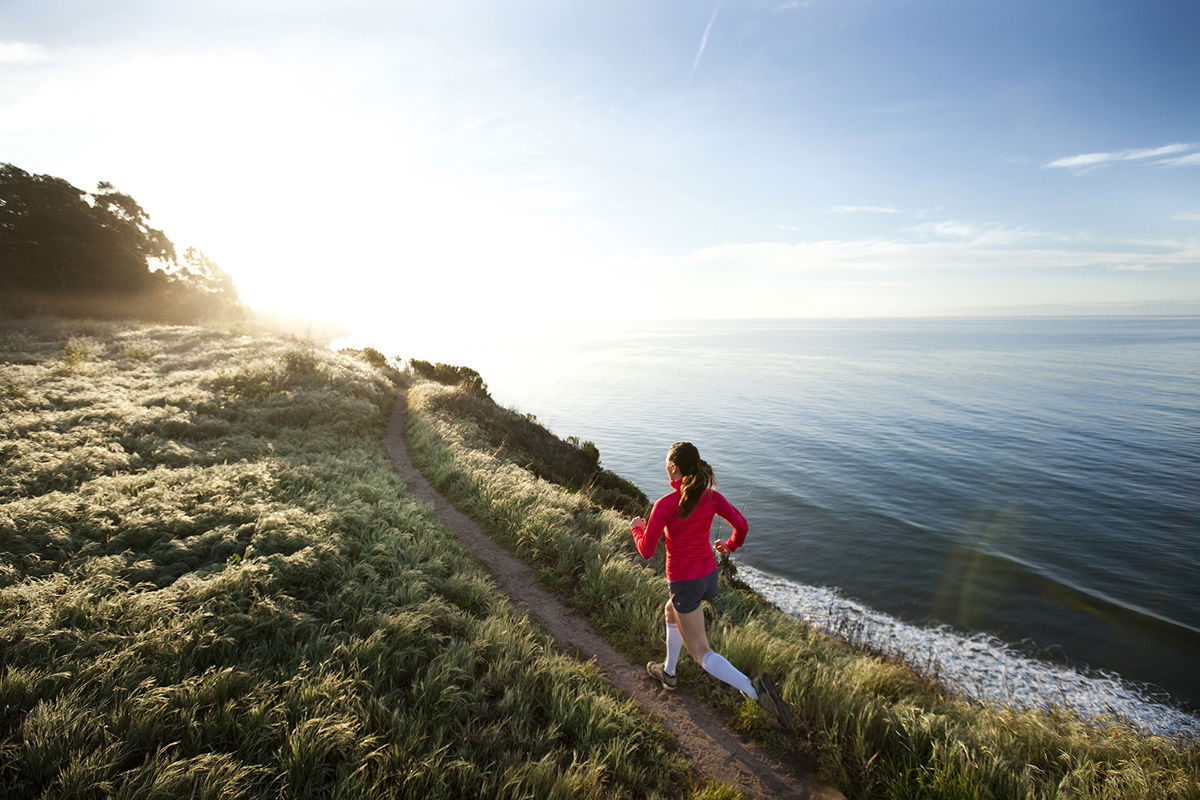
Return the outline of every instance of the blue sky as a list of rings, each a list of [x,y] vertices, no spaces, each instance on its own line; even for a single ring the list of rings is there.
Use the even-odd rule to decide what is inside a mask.
[[[103,179],[134,195],[178,244],[201,246],[233,275],[246,300],[257,307],[332,315],[358,326],[443,318],[446,307],[420,298],[453,298],[454,317],[488,324],[524,318],[907,316],[934,314],[1200,312],[1200,4],[1188,1],[746,0],[742,2],[323,2],[256,0],[165,3],[6,0],[0,22],[0,159],[90,188]]]

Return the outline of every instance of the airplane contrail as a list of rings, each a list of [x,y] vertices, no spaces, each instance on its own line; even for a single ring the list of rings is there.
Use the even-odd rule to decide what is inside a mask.
[[[689,73],[688,80],[689,85],[699,65],[708,43],[709,36],[718,14],[722,0],[718,0],[714,6],[712,14],[704,31],[693,64]]]

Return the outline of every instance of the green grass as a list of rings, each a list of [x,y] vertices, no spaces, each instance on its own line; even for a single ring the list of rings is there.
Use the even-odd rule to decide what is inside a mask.
[[[608,686],[596,669],[556,652],[545,635],[501,597],[480,566],[398,480],[379,442],[401,376],[376,351],[334,354],[295,341],[216,330],[48,320],[0,325],[0,796],[7,798],[356,798],[730,797],[729,788],[697,780],[658,727]]]
[[[1068,712],[1043,712],[979,706],[949,692],[897,662],[855,649],[776,610],[735,579],[729,563],[724,564],[726,589],[714,604],[709,636],[715,648],[746,672],[772,671],[799,718],[801,731],[789,735],[770,725],[759,709],[685,660],[680,672],[683,689],[706,698],[736,726],[786,758],[817,759],[823,772],[853,798],[1096,798],[1200,798],[1200,745],[1142,735],[1116,720],[1089,725]],[[628,515],[599,506],[549,471],[529,469],[530,453],[545,436],[534,433],[513,442],[510,412],[460,388],[419,381],[409,392],[409,442],[415,461],[439,488],[536,568],[542,580],[589,618],[598,629],[635,662],[661,658],[661,609],[666,590],[660,555],[646,563],[637,555],[628,532]],[[496,447],[497,430],[505,430],[506,446]]]

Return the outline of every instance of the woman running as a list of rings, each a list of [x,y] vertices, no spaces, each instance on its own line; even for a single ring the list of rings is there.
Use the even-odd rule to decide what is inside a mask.
[[[748,524],[744,516],[715,489],[716,481],[712,468],[700,458],[697,448],[689,442],[677,442],[671,447],[666,460],[666,471],[673,491],[655,502],[648,525],[641,516],[631,520],[631,531],[640,554],[645,558],[653,557],[660,537],[666,533],[666,574],[669,584],[670,598],[664,607],[666,626],[666,657],[664,663],[650,662],[647,671],[667,689],[675,689],[677,684],[676,670],[682,645],[705,671],[737,689],[772,712],[781,723],[788,724],[787,709],[768,674],[751,680],[721,655],[710,649],[706,632],[702,601],[715,599],[718,591],[718,570],[712,547],[725,555],[737,550],[745,540]],[[718,515],[730,523],[735,531],[729,539],[710,545],[710,529],[713,518]]]

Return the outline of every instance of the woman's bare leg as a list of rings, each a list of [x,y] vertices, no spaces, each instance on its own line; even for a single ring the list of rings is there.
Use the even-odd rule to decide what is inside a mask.
[[[679,613],[668,601],[666,613],[674,617],[690,655],[706,671],[753,699],[757,699],[757,693],[748,677],[737,669],[724,657],[710,649],[706,632],[703,605],[691,612]]]
[[[678,612],[668,600],[666,608],[668,614],[674,617],[674,623],[678,626],[683,638],[683,642],[692,658],[698,663],[702,663],[702,659],[710,650],[706,632],[703,605],[690,612],[684,613]]]

